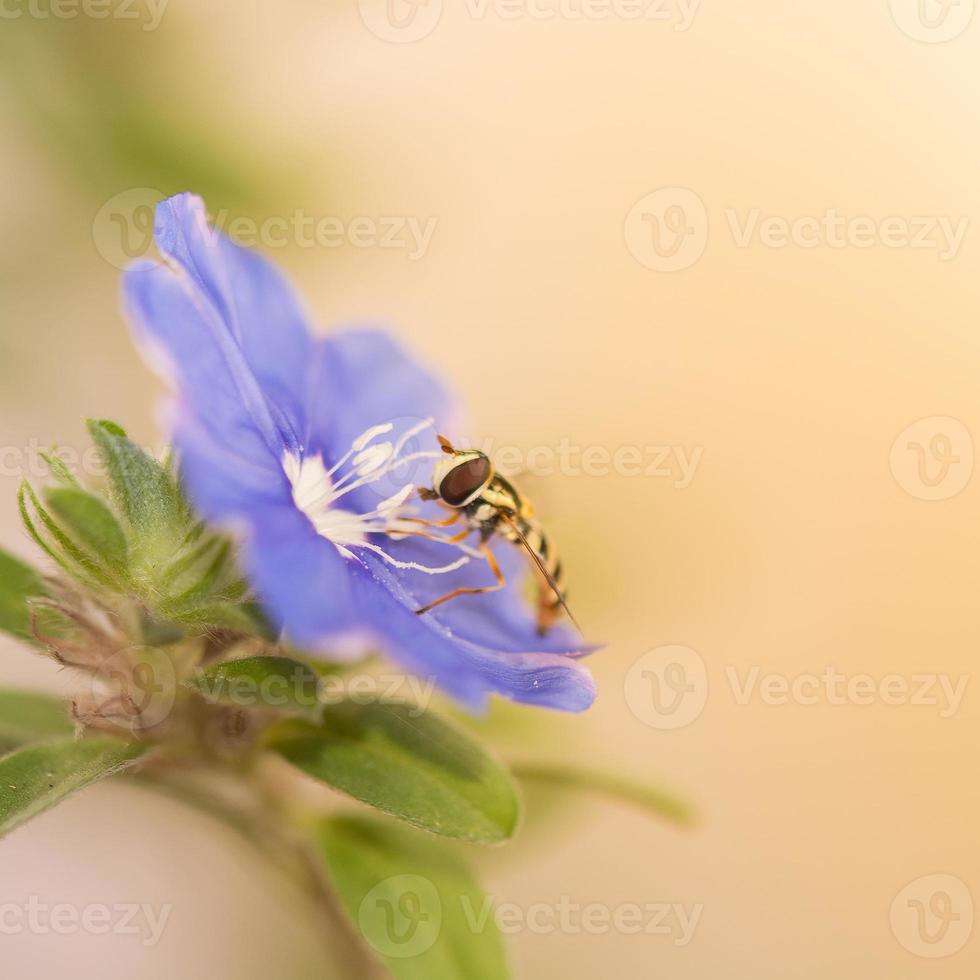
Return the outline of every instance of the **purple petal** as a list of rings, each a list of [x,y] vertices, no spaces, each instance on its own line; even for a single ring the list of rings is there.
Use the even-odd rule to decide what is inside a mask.
[[[282,505],[262,511],[246,538],[246,569],[260,599],[275,621],[296,645],[312,651],[328,651],[334,659],[364,655],[364,649],[351,650],[346,640],[360,625],[356,618],[351,583],[352,559],[344,558],[333,544],[318,534],[305,516],[292,505]]]
[[[305,378],[313,358],[314,342],[307,325],[309,320],[293,290],[273,265],[256,252],[236,245],[208,224],[204,204],[198,196],[182,194],[161,202],[157,209],[155,232],[157,248],[174,262],[186,281],[186,288],[199,297],[199,301],[213,309],[224,328],[239,347],[273,411],[277,425],[287,433],[287,442],[294,447],[306,426],[302,398]]]
[[[247,527],[271,506],[288,506],[295,509],[289,484],[281,465],[267,454],[257,453],[251,458],[240,452],[240,447],[234,442],[219,441],[196,413],[184,404],[178,404],[174,413],[173,439],[180,452],[181,477],[198,514],[210,522],[237,532]]]
[[[329,457],[336,458],[346,452],[353,440],[370,427],[389,422],[395,423],[396,434],[425,419],[433,418],[436,426],[453,423],[457,412],[453,398],[436,376],[416,362],[386,331],[374,328],[336,331],[319,343],[317,382],[309,394],[309,412],[316,440]],[[424,439],[427,448],[438,448],[431,429]]]
[[[167,267],[142,261],[126,271],[124,283],[125,304],[138,341],[151,361],[174,381],[187,404],[221,443],[233,446],[243,457],[265,462],[281,457],[283,443],[272,422],[268,407],[254,377],[241,352],[211,308],[204,303]]]
[[[229,450],[214,442],[192,416],[178,416],[175,437],[181,448],[181,474],[198,512],[211,522],[237,532],[242,544],[244,569],[266,611],[277,626],[287,631],[292,641],[311,650],[328,648],[334,657],[344,656],[345,648],[339,641],[356,626],[350,583],[350,559],[344,559],[334,545],[318,534],[306,516],[296,508],[287,480],[279,467],[277,473],[268,473],[233,456]]]
[[[579,656],[595,651],[596,647],[587,646],[570,624],[559,622],[542,636],[538,635],[535,611],[525,592],[530,567],[528,558],[514,544],[498,539],[491,546],[507,582],[506,588],[497,592],[459,597],[432,610],[426,617],[433,617],[452,635],[479,643],[491,636],[493,648],[510,652],[534,651]],[[495,584],[492,571],[483,559],[476,557],[450,577],[392,568],[391,573],[399,582],[402,589],[412,598],[413,608],[419,608],[457,587],[477,587]],[[389,554],[402,561],[413,561],[433,568],[445,564],[457,555],[452,546],[415,538],[402,541],[385,541],[382,545]]]
[[[492,692],[520,702],[567,711],[583,711],[591,705],[596,693],[593,679],[585,668],[561,653],[536,651],[533,646],[526,652],[502,650],[496,646],[497,635],[492,629],[485,632],[482,644],[459,636],[434,617],[416,615],[411,597],[380,558],[368,554],[364,560],[369,569],[353,576],[361,614],[383,634],[390,649],[413,672],[435,679],[440,687],[471,708],[481,710]]]

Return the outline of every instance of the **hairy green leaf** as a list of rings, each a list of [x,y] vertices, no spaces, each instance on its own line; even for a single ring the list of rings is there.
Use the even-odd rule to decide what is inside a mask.
[[[37,545],[69,574],[91,583],[111,584],[111,579],[65,532],[41,503],[30,484],[23,480],[18,490],[18,505],[24,526]]]
[[[251,603],[224,602],[216,601],[208,604],[182,608],[162,604],[159,610],[160,614],[175,623],[190,627],[202,629],[213,627],[226,629],[244,633],[266,635],[266,625]]]
[[[196,604],[212,595],[232,568],[232,545],[230,540],[207,535],[203,539],[170,564],[159,581],[169,595],[168,602],[176,606]]]
[[[88,429],[105,463],[114,499],[121,513],[134,529],[143,533],[176,528],[182,524],[185,514],[178,490],[169,474],[159,462],[130,440],[119,426],[104,420],[88,420]]]
[[[397,980],[506,980],[509,972],[491,901],[481,890],[457,854],[438,841],[390,824],[356,818],[338,818],[324,822],[317,836],[328,875],[350,920],[369,946],[379,955]]]
[[[41,693],[6,690],[0,690],[0,746],[8,748],[48,738],[71,735],[74,729],[63,701]]]
[[[78,481],[66,464],[54,451],[49,453],[43,452],[39,454],[43,461],[48,465],[52,478],[62,484],[72,486],[79,486]]]
[[[121,741],[110,737],[78,740],[65,739],[26,746],[0,758],[0,838],[24,823],[65,799],[78,790],[126,768],[147,751],[147,744]]]
[[[96,495],[78,487],[60,486],[48,488],[44,494],[49,507],[79,542],[98,557],[116,568],[125,567],[128,549],[126,536],[106,503]]]
[[[283,724],[269,733],[270,746],[299,769],[368,804],[436,834],[484,843],[497,842],[512,836],[520,814],[517,792],[508,774],[476,741],[413,705],[396,703],[357,704],[349,700],[326,707],[320,726],[293,722]]]
[[[272,656],[257,656],[213,664],[192,677],[188,683],[210,702],[242,707],[270,708],[315,717],[323,709],[319,697],[319,675],[309,666],[291,658]]]
[[[46,591],[37,573],[29,566],[0,549],[0,630],[10,633],[22,639],[32,640],[29,611],[26,600],[33,597],[46,595]]]

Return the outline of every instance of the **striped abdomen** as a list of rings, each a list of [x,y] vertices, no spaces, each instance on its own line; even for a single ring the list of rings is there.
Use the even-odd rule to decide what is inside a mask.
[[[529,547],[534,557],[528,556],[538,578],[538,600],[537,621],[539,633],[543,634],[559,617],[565,592],[564,572],[560,558],[533,515],[533,507],[507,479],[497,476],[474,503],[467,506],[467,513],[472,526],[481,532],[485,539],[492,534],[497,534],[521,548]]]
[[[566,586],[562,561],[540,525],[524,516],[516,521],[527,544],[539,560],[542,567],[547,571],[547,576],[535,565],[535,571],[538,576],[538,631],[543,634],[560,616],[563,599],[566,595]],[[516,543],[521,544],[520,537],[509,527],[505,523],[500,530],[503,535]]]

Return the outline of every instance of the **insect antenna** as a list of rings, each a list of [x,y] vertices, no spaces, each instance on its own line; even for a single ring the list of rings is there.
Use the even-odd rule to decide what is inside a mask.
[[[554,593],[560,604],[578,631],[583,631],[568,606],[564,597],[553,577],[531,545],[517,523],[512,518],[505,516],[504,520],[513,528],[523,546],[532,559]]]

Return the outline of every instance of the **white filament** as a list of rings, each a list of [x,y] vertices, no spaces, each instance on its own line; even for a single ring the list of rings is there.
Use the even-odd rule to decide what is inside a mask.
[[[439,458],[440,452],[418,452],[400,456],[401,451],[410,438],[431,425],[432,419],[417,424],[402,435],[394,445],[389,441],[374,443],[375,439],[390,432],[394,426],[390,423],[371,427],[359,436],[341,459],[328,470],[320,455],[300,457],[288,452],[283,456],[282,467],[290,483],[295,504],[309,519],[318,533],[332,543],[345,558],[357,559],[356,549],[364,549],[377,554],[394,567],[419,571],[429,574],[443,574],[457,569],[468,562],[472,549],[446,540],[464,554],[453,563],[434,568],[414,562],[397,560],[377,544],[368,540],[368,535],[383,534],[399,537],[413,532],[412,524],[400,514],[416,485],[407,483],[368,512],[358,513],[338,505],[341,499],[355,489],[376,482],[403,465],[420,459]],[[338,471],[349,463],[348,470],[338,476]]]

